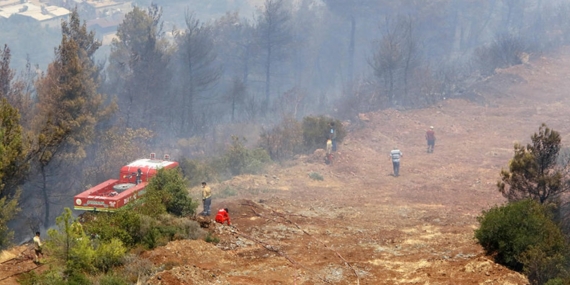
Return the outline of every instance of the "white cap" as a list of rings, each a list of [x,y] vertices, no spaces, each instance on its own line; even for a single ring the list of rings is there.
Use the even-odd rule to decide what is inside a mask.
[[[434,127],[432,126],[430,126],[430,129],[434,129]]]

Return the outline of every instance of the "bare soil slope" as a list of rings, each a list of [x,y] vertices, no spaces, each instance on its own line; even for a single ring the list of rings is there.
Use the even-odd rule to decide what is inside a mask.
[[[513,142],[528,143],[530,135],[544,122],[562,134],[565,142],[570,138],[569,119],[570,101],[565,90],[570,90],[569,50],[563,50],[557,57],[539,58],[529,64],[502,70],[495,76],[478,84],[468,91],[478,99],[476,103],[461,99],[448,100],[432,108],[406,111],[386,110],[361,116],[362,121],[350,123],[353,130],[341,146],[334,165],[329,167],[308,157],[299,158],[293,165],[273,168],[265,176],[242,176],[213,187],[220,191],[228,186],[237,190],[238,196],[215,200],[213,208],[230,207],[237,231],[221,225],[214,229],[223,241],[215,249],[201,241],[171,243],[176,251],[187,252],[199,249],[200,255],[189,253],[182,266],[156,275],[151,284],[528,284],[523,276],[494,263],[473,240],[473,230],[478,226],[476,217],[485,209],[505,201],[495,187],[501,168],[506,166],[513,153]],[[404,153],[400,177],[393,177],[388,153],[393,146],[398,146]],[[426,153],[424,133],[431,124],[435,127],[437,140],[434,154]],[[195,271],[212,273],[205,279],[186,279]],[[313,180],[308,176],[312,171],[323,175],[324,181]],[[172,251],[162,248],[151,253],[157,257]]]
[[[476,218],[484,210],[505,201],[495,187],[501,168],[506,166],[513,153],[513,142],[528,143],[530,135],[544,122],[562,134],[564,144],[570,139],[570,100],[567,95],[570,85],[570,48],[552,56],[538,58],[530,63],[507,69],[468,90],[470,97],[478,98],[477,102],[458,99],[447,100],[432,108],[406,111],[389,110],[361,115],[361,121],[349,123],[350,133],[339,149],[333,166],[324,165],[319,157],[301,157],[285,166],[273,166],[263,175],[241,176],[214,186],[212,191],[227,195],[235,192],[236,196],[214,199],[213,208],[229,207],[235,228],[213,224],[208,230],[222,240],[216,245],[202,241],[176,241],[142,255],[158,265],[169,265],[152,277],[148,284],[448,284],[529,284],[524,276],[494,263],[473,240],[473,230],[478,226]],[[398,146],[404,154],[400,177],[393,177],[391,163],[388,154],[393,146]],[[424,134],[429,125],[434,125],[437,139],[434,153],[426,153]],[[322,181],[309,178],[312,171],[323,175]],[[0,271],[7,275],[18,270],[13,267]],[[13,278],[7,278],[1,284],[14,284]],[[192,195],[198,196],[199,189],[192,189]]]

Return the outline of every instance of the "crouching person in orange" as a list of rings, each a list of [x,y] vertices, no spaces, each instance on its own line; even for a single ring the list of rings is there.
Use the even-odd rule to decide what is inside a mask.
[[[226,208],[219,210],[215,218],[216,222],[223,224],[227,220],[228,226],[231,225],[230,221],[229,210]]]

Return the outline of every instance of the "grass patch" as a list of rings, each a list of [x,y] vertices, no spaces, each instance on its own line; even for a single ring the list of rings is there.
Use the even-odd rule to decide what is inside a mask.
[[[220,240],[219,238],[215,236],[210,233],[208,233],[204,239],[205,241],[209,243],[217,244],[221,241]]]
[[[311,172],[310,174],[309,172],[309,177],[314,180],[321,181],[325,180],[324,179],[322,175],[320,173],[316,172]]]

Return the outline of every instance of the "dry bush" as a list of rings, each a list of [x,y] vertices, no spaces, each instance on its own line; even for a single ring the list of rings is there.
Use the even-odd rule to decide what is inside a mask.
[[[527,45],[520,36],[511,34],[501,34],[496,36],[494,42],[490,45],[480,48],[475,51],[475,61],[478,63],[481,74],[485,75],[489,75],[493,74],[497,68],[504,68],[523,63],[521,62],[521,54],[525,52],[529,52]]]
[[[264,130],[260,135],[259,146],[266,150],[271,158],[271,159],[279,161],[289,159],[302,151],[303,146],[302,127],[301,123],[291,117],[286,117],[280,124],[268,130]]]
[[[127,265],[123,269],[123,274],[129,282],[133,283],[140,282],[143,284],[146,284],[146,282],[152,275],[158,271],[158,269],[150,260],[143,258],[138,255],[134,254],[127,254],[124,258],[123,263]]]

